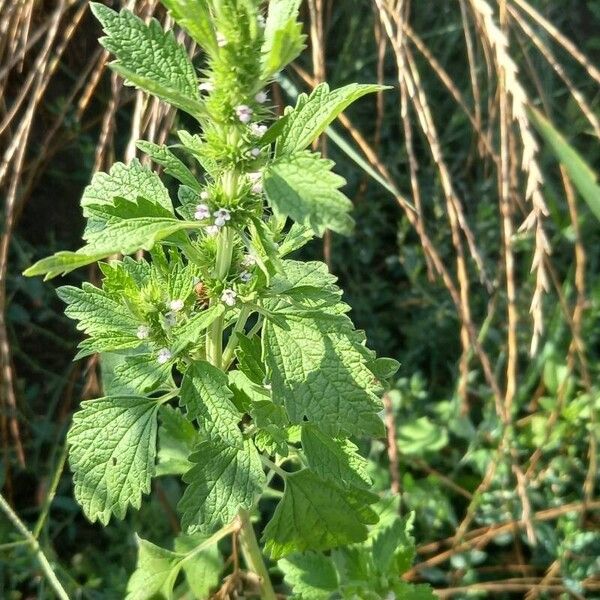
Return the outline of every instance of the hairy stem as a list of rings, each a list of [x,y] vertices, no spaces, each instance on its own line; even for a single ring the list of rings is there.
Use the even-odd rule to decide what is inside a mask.
[[[215,268],[215,276],[221,280],[225,278],[229,270],[231,263],[233,251],[232,231],[226,226],[219,234]],[[222,315],[213,322],[207,332],[206,345],[207,358],[210,363],[219,368],[222,366],[222,343],[224,320]]]
[[[56,575],[46,556],[40,546],[39,542],[27,528],[10,506],[1,493],[0,495],[0,507],[14,526],[23,536],[32,549],[50,585],[60,600],[69,600],[69,597]]]
[[[240,510],[239,517],[241,527],[240,532],[240,539],[243,556],[248,567],[259,576],[261,587],[261,596],[262,600],[276,600],[276,596],[272,586],[269,574],[261,553],[251,521],[248,511],[244,510]]]

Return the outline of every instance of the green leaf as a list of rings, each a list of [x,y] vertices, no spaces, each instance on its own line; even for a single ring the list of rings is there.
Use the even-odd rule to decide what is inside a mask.
[[[378,573],[393,576],[400,576],[410,568],[416,556],[416,549],[414,539],[411,534],[413,528],[414,512],[408,514],[401,518],[397,516],[389,523],[383,526],[379,526],[373,537],[372,551],[373,563]]]
[[[94,174],[92,181],[84,190],[81,202],[83,213],[89,220],[83,237],[87,240],[89,232],[97,231],[104,228],[106,220],[97,214],[97,207],[105,205],[112,206],[116,198],[120,198],[134,202],[141,198],[163,207],[172,215],[173,207],[169,194],[158,175],[142,165],[137,159],[133,159],[129,165],[117,162],[113,165],[108,173],[100,172]],[[96,209],[91,208],[94,205]]]
[[[275,560],[294,552],[301,552],[307,550],[324,550],[365,540],[368,534],[367,524],[374,524],[377,520],[377,515],[368,505],[377,501],[377,496],[364,490],[353,489],[343,490],[332,483],[321,479],[307,469],[286,476],[284,495],[276,509],[272,519],[265,529],[263,537],[266,552]]]
[[[219,526],[228,524],[233,520],[241,508],[250,509],[265,485],[265,478],[260,458],[251,440],[245,440],[240,448],[218,441],[202,441],[190,458],[194,466],[183,478],[188,485],[179,504],[179,509],[182,513],[182,526],[185,531],[192,533],[199,531],[207,533]]]
[[[225,312],[225,306],[222,304],[216,304],[200,312],[189,319],[173,328],[172,333],[174,340],[173,351],[178,354],[192,345],[199,345],[201,341],[201,334],[218,318]]]
[[[169,11],[177,23],[202,47],[213,53],[218,49],[215,32],[212,23],[209,8],[206,0],[162,0],[162,2]]]
[[[185,574],[187,583],[195,598],[209,598],[211,590],[215,588],[220,582],[220,575],[224,567],[223,561],[217,543],[199,552],[193,551],[208,538],[204,536],[196,534],[194,535],[180,535],[175,538],[175,550],[186,554],[194,552],[193,556],[183,562],[183,570]]]
[[[227,374],[205,361],[197,361],[190,366],[185,373],[182,381],[180,397],[181,405],[185,407],[189,418],[196,419],[202,432],[212,440],[216,441],[220,440],[239,449],[242,445],[242,435],[238,425],[242,416],[238,411],[232,401],[234,393],[229,389]]]
[[[105,257],[102,253],[98,254],[88,254],[81,252],[61,251],[51,256],[38,261],[23,272],[24,276],[31,277],[44,275],[44,280],[49,280],[59,275],[63,275],[83,266],[93,263]]]
[[[173,594],[173,588],[180,570],[183,555],[162,548],[144,539],[139,539],[139,546],[137,566],[128,583],[126,600],[150,600],[157,597],[171,599]]]
[[[337,440],[325,434],[313,425],[305,424],[302,428],[302,444],[309,466],[318,476],[344,485],[365,486],[371,486],[371,481],[367,473],[368,461],[358,453],[358,447],[348,440]]]
[[[159,365],[154,354],[141,354],[132,356],[118,356],[121,360],[112,364],[113,374],[110,391],[106,391],[106,395],[129,395],[144,394],[154,390],[160,384],[164,384],[169,381],[172,367],[169,363]],[[104,352],[102,357],[104,369],[105,356],[115,356]]]
[[[358,334],[350,329],[349,320],[344,316],[340,319],[328,314],[288,314],[284,312],[275,312],[276,319],[268,318],[263,329],[263,353],[265,362],[271,373],[273,400],[285,406],[291,422],[302,424],[306,419],[328,434],[336,436],[343,432],[356,436],[366,435],[378,436],[383,434],[383,424],[377,413],[381,410],[381,403],[375,394],[376,382],[367,365],[363,347],[358,343]]]
[[[398,429],[398,433],[397,440],[399,449],[405,454],[421,454],[428,451],[431,452],[440,450],[448,444],[448,435],[446,430],[433,423],[428,417],[424,416],[402,424]]]
[[[298,14],[301,0],[271,0],[264,33],[264,40],[262,48],[262,61],[261,78],[266,80],[281,70],[295,59],[304,49],[306,36],[302,32],[302,25],[298,20]]]
[[[80,358],[96,352],[104,352],[137,347],[141,343],[136,334],[139,323],[125,305],[108,297],[104,291],[88,283],[83,283],[82,288],[78,288],[71,286],[64,286],[57,289],[57,295],[68,305],[64,313],[70,318],[78,321],[77,328],[92,338],[79,345],[81,349],[76,358]]]
[[[106,37],[101,38],[100,42],[107,50],[115,55],[117,60],[111,63],[111,68],[123,77],[131,84],[187,112],[198,119],[204,115],[204,108],[199,96],[198,83],[194,67],[187,54],[185,47],[177,43],[172,32],[164,32],[156,19],[151,19],[148,25],[128,10],[122,9],[119,13],[99,3],[91,3],[91,9],[102,25]]]
[[[158,404],[156,400],[142,397],[108,397],[82,402],[82,409],[75,414],[67,438],[70,451],[70,463],[74,476],[75,495],[86,515],[92,522],[98,520],[106,526],[112,513],[119,519],[123,519],[129,504],[139,509],[142,494],[149,493],[151,478],[154,474],[155,463]]]
[[[136,143],[138,148],[146,154],[156,163],[164,167],[166,173],[177,179],[183,184],[191,188],[196,191],[201,191],[202,187],[194,175],[182,161],[165,145],[158,145],[151,142],[141,140]]]
[[[284,574],[285,581],[292,589],[295,595],[303,600],[329,600],[332,593],[338,589],[338,582],[337,575],[332,559],[321,554],[313,552],[308,552],[303,554],[294,554],[278,561],[278,566]]]
[[[437,600],[438,596],[434,592],[430,586],[426,584],[413,585],[403,581],[396,581],[393,586],[393,592],[397,595],[394,597],[401,598],[404,600]]]
[[[266,376],[265,368],[262,362],[260,337],[255,337],[251,339],[239,333],[237,339],[238,344],[235,353],[239,370],[243,372],[250,380],[257,384],[263,384]]]
[[[297,223],[293,223],[289,231],[280,246],[279,251],[281,258],[303,247],[313,239],[314,235],[311,228],[303,226]]]
[[[162,240],[177,232],[189,229],[201,229],[200,225],[196,222],[183,221],[173,218],[152,216],[148,217],[141,217],[129,218],[110,223],[101,231],[95,232],[88,237],[88,245],[79,251],[83,254],[103,258],[118,253],[126,255],[134,253],[141,249],[146,250],[151,250],[157,242]]]
[[[374,84],[358,84],[354,83],[331,91],[326,83],[322,83],[315,88],[309,96],[302,94],[298,97],[296,107],[288,114],[285,126],[277,143],[277,155],[293,154],[308,147],[314,140],[318,138],[335,119],[341,113],[351,104],[365,95],[386,89],[386,87]]]
[[[299,224],[312,228],[316,235],[322,236],[326,228],[340,233],[349,233],[353,226],[353,219],[348,215],[352,208],[352,202],[338,189],[346,183],[343,178],[333,173],[331,169],[334,163],[307,151],[301,151],[293,154],[279,157],[268,166],[264,178],[264,188],[270,205],[277,217],[290,217]]]
[[[573,183],[596,217],[600,220],[600,189],[596,174],[579,154],[552,125],[540,112],[530,106],[528,112],[535,126],[556,157],[565,168]]]
[[[156,470],[156,476],[170,475],[172,474],[183,475],[194,465],[188,459],[200,438],[192,423],[177,409],[165,405],[160,407],[160,423],[158,431],[159,448],[158,453],[158,462]]]

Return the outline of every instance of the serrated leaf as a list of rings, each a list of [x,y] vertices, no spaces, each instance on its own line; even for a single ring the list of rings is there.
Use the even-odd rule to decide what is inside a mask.
[[[144,539],[139,539],[138,561],[136,568],[128,582],[126,600],[150,600],[157,597],[171,599],[173,594],[173,588],[180,570],[183,555],[162,548]]]
[[[322,236],[326,228],[340,233],[349,233],[353,226],[353,221],[349,214],[352,208],[352,202],[338,189],[346,183],[343,178],[333,173],[331,169],[334,163],[307,151],[300,151],[293,154],[282,156],[271,163],[266,170],[264,178],[264,188],[270,205],[277,217],[289,217],[300,224],[311,228],[316,235]]]
[[[398,581],[394,583],[392,591],[395,593],[397,598],[402,598],[402,600],[437,600],[438,598],[431,587],[426,584],[422,584],[416,585],[401,581]]]
[[[399,449],[405,454],[421,454],[428,451],[431,452],[440,450],[448,444],[448,434],[445,428],[440,427],[431,421],[428,417],[425,416],[411,421],[402,423],[398,428],[398,432],[397,441]]]
[[[264,532],[265,551],[275,560],[294,552],[302,552],[306,550],[324,550],[347,544],[364,541],[369,533],[366,525],[377,522],[377,515],[368,505],[377,501],[377,496],[364,490],[352,489],[343,490],[332,483],[321,479],[308,469],[304,469],[286,476],[284,494]]]
[[[148,25],[128,10],[123,9],[119,13],[99,3],[90,3],[93,13],[101,23],[106,36],[100,39],[100,43],[110,52],[114,54],[117,60],[110,65],[113,70],[122,76],[130,83],[189,113],[197,119],[202,118],[205,110],[199,96],[198,83],[194,67],[188,56],[185,48],[176,42],[173,32],[164,32],[157,20],[153,18]]]
[[[30,277],[44,275],[44,281],[49,280],[59,275],[63,275],[83,266],[93,263],[105,257],[102,253],[98,254],[91,254],[82,252],[60,251],[51,256],[38,261],[24,271],[23,275]]]
[[[150,492],[150,482],[153,475],[156,451],[157,416],[158,406],[157,400],[141,397],[130,396],[126,397],[108,397],[82,402],[81,409],[75,414],[67,438],[70,451],[70,463],[74,477],[75,495],[86,515],[92,522],[98,520],[106,526],[112,513],[119,519],[124,518],[128,505],[139,508],[142,495]]]
[[[283,257],[301,248],[311,241],[314,237],[314,235],[311,228],[301,225],[297,223],[293,223],[284,240],[280,245],[279,250],[280,256]]]
[[[88,245],[81,249],[80,253],[103,258],[118,253],[126,255],[134,253],[141,249],[150,251],[156,243],[180,231],[188,229],[201,229],[200,225],[195,222],[182,221],[174,218],[152,216],[150,217],[136,217],[109,223],[102,231],[94,232],[88,237]]]
[[[102,370],[109,369],[113,372],[110,382],[110,388],[105,390],[105,395],[134,395],[145,394],[157,388],[160,384],[164,384],[169,381],[172,367],[169,363],[162,365],[157,362],[155,354],[141,354],[130,356],[125,356],[108,353],[102,353]]]
[[[251,339],[239,333],[237,339],[238,344],[235,353],[239,370],[243,372],[250,380],[257,384],[262,384],[266,376],[265,368],[262,362],[260,337],[255,337]]]
[[[301,0],[272,0],[269,4],[269,11],[266,23],[262,50],[262,59],[261,78],[267,80],[294,60],[304,49],[306,37],[302,32],[302,25],[298,20],[298,13]]]
[[[196,534],[194,535],[180,535],[175,538],[175,551],[182,553],[194,553],[190,559],[184,561],[182,566],[184,571],[187,583],[195,598],[203,599],[209,597],[210,591],[218,585],[220,581],[220,575],[224,565],[218,546],[215,544],[199,552],[193,551],[208,538],[204,536]]]
[[[228,387],[228,378],[224,372],[205,361],[196,361],[188,368],[184,375],[181,387],[180,397],[181,405],[185,407],[189,418],[197,420],[202,432],[216,442],[220,440],[239,449],[242,445],[242,435],[238,425],[242,416],[238,411],[232,401],[233,393]]]
[[[338,580],[336,571],[332,560],[322,554],[314,552],[309,552],[302,554],[293,554],[284,559],[278,560],[278,566],[284,574],[285,581],[292,589],[295,595],[302,600],[329,600],[332,593],[338,589]]]
[[[191,345],[200,345],[202,333],[217,319],[225,312],[225,306],[222,304],[216,304],[204,310],[195,315],[188,320],[179,324],[172,330],[172,334],[175,341],[173,347],[174,352],[178,353],[184,350]]]
[[[200,191],[202,187],[194,175],[182,161],[165,145],[159,145],[151,142],[140,140],[136,144],[139,149],[146,154],[156,163],[164,167],[166,173],[177,179],[183,184],[191,188],[196,191]]]
[[[217,165],[213,158],[206,155],[207,144],[203,141],[201,136],[197,134],[191,134],[184,130],[179,130],[177,133],[182,145],[193,155],[205,172],[212,173],[217,169]]]
[[[82,287],[64,286],[56,290],[60,299],[68,305],[64,313],[72,319],[78,321],[77,328],[92,338],[79,345],[82,351],[78,353],[77,358],[96,352],[104,352],[137,347],[141,343],[136,334],[138,322],[125,305],[108,297],[104,291],[88,283],[83,283]]]
[[[358,447],[349,440],[341,440],[335,439],[325,434],[313,425],[305,424],[302,428],[302,447],[310,467],[318,476],[344,485],[365,486],[371,486],[371,481],[367,472],[368,461],[358,453]]]
[[[83,237],[87,240],[89,232],[104,228],[105,221],[91,206],[113,205],[115,198],[122,198],[131,202],[136,202],[140,197],[163,207],[173,215],[173,207],[167,190],[161,181],[158,175],[142,165],[137,159],[133,159],[128,165],[118,162],[113,165],[108,173],[99,172],[94,175],[90,184],[85,188],[81,202],[83,213],[89,220]]]
[[[189,459],[194,447],[200,440],[199,436],[191,422],[177,409],[166,405],[160,407],[160,423],[158,431],[159,448],[158,453],[158,464],[156,470],[156,476],[173,474],[182,475],[188,471],[193,465]]]
[[[285,406],[292,423],[303,423],[306,419],[330,435],[338,435],[342,432],[359,436],[366,434],[376,436],[383,434],[383,424],[377,413],[381,410],[381,404],[374,392],[375,380],[369,369],[356,333],[350,329],[348,317],[344,317],[342,322],[328,314],[289,314],[276,312],[277,319],[268,318],[263,329],[263,355],[266,364],[271,373],[273,401]]]
[[[210,13],[206,0],[162,0],[162,2],[169,11],[177,23],[202,47],[212,52],[217,51],[217,43],[214,29],[212,25]]]
[[[277,155],[291,154],[306,148],[325,131],[338,115],[354,102],[365,95],[386,89],[382,86],[374,84],[358,84],[354,83],[331,91],[326,83],[322,83],[315,88],[309,96],[301,94],[298,99],[295,109],[289,112],[285,125],[277,144]]]
[[[222,525],[230,523],[241,508],[250,509],[256,498],[263,490],[265,479],[260,458],[251,440],[245,440],[242,447],[229,446],[222,442],[212,441],[202,441],[190,458],[194,466],[183,478],[188,485],[179,504],[179,509],[182,513],[182,526],[185,531],[192,533],[199,531],[207,533]]]

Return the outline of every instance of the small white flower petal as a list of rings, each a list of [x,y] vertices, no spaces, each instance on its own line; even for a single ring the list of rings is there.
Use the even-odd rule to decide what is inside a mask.
[[[259,91],[255,96],[256,103],[257,102],[261,104],[265,103],[268,99],[268,94],[264,91]]]
[[[162,348],[158,353],[157,360],[160,365],[167,363],[172,358],[172,354],[170,350],[167,348]]]
[[[205,232],[209,237],[213,237],[219,234],[219,226],[215,225],[211,225],[204,228]]]
[[[226,305],[231,307],[235,305],[237,296],[236,292],[233,290],[228,288],[222,291],[221,300]]]
[[[168,307],[169,305],[170,310],[174,312],[178,312],[182,310],[184,307],[184,301],[180,299],[175,299],[170,301]]]
[[[228,41],[226,37],[221,32],[217,32],[216,35],[217,43],[219,47],[223,47],[227,45]]]
[[[146,325],[140,325],[137,330],[137,335],[138,339],[143,340],[148,339],[148,338],[150,334],[150,327]]]

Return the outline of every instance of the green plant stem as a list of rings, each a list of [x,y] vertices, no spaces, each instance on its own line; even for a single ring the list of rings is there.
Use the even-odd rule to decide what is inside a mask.
[[[62,448],[55,468],[50,485],[43,504],[41,512],[33,530],[33,537],[38,539],[43,528],[47,517],[49,513],[50,507],[55,496],[56,492],[66,461],[68,453],[68,448],[65,442]]]
[[[247,565],[253,572],[257,574],[260,580],[262,600],[276,600],[276,596],[272,586],[269,574],[261,553],[251,521],[249,512],[245,510],[240,510],[239,514],[240,526],[240,540],[242,552]]]
[[[53,569],[45,555],[38,541],[12,509],[1,493],[0,496],[0,507],[17,530],[20,532],[31,547],[50,585],[60,600],[69,600],[69,597],[56,575]]]
[[[244,328],[252,310],[249,306],[243,305],[240,311],[240,314],[232,332],[226,347],[223,353],[222,362],[223,370],[227,370],[233,360],[235,351],[238,344],[238,334],[244,331]]]
[[[229,227],[225,227],[219,234],[217,251],[215,269],[215,277],[222,280],[226,277],[230,267],[233,253],[233,232]],[[206,348],[207,358],[210,363],[219,368],[222,366],[222,343],[224,320],[224,316],[222,315],[214,321],[207,331],[206,344]],[[214,299],[210,306],[214,305]]]
[[[214,534],[185,555],[180,564],[182,564],[188,561],[201,552],[214,545],[227,536],[239,530],[239,524],[237,520],[234,521]]]

